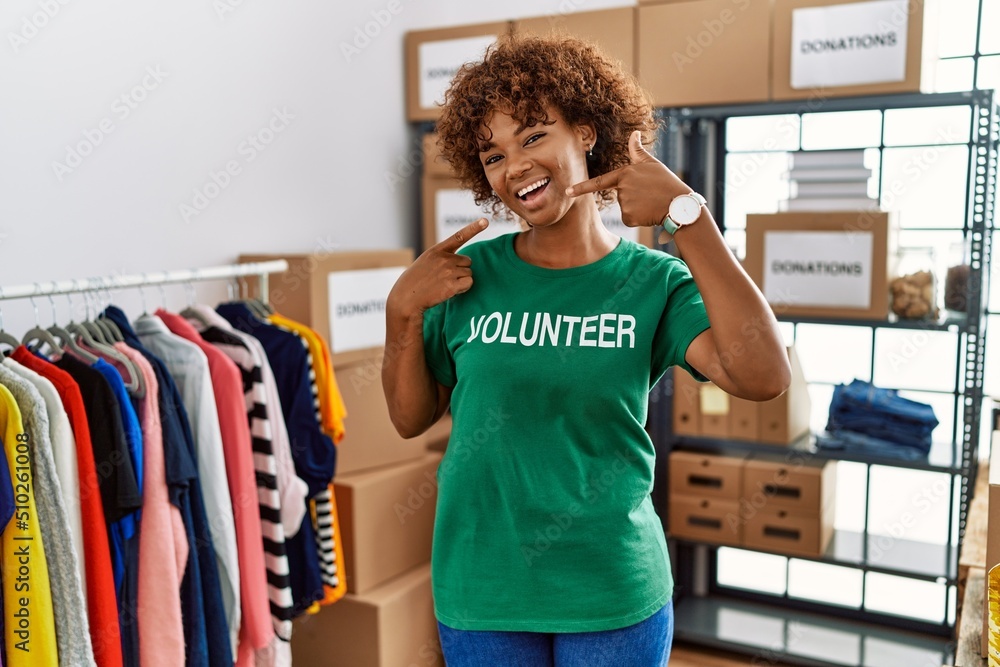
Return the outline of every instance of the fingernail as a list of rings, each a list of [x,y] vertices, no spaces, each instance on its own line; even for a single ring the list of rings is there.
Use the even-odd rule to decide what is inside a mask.
[[[480,219],[479,222],[479,227],[482,228],[486,226],[487,224],[487,220],[485,219]]]
[[[571,196],[573,195],[573,191],[572,187],[565,189],[565,194],[569,196]]]

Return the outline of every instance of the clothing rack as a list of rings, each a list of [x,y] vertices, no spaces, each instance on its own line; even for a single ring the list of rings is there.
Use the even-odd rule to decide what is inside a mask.
[[[225,265],[195,269],[110,276],[38,283],[8,287],[0,287],[0,300],[5,300],[105,290],[142,287],[175,283],[187,283],[196,281],[221,280],[251,275],[255,275],[259,277],[260,295],[268,294],[268,275],[274,273],[281,273],[288,270],[287,260],[273,260],[271,261]]]

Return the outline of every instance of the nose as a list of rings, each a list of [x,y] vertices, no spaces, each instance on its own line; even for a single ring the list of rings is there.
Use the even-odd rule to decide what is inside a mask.
[[[508,156],[507,167],[508,179],[515,180],[521,177],[530,170],[532,164],[529,158],[524,154],[519,151]]]

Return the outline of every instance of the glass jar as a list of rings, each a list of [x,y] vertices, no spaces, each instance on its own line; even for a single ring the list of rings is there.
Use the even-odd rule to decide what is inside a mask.
[[[961,313],[967,312],[967,302],[969,291],[969,275],[970,271],[969,260],[969,246],[968,242],[950,244],[947,259],[947,267],[944,288],[944,309]]]
[[[907,247],[900,249],[896,260],[897,277],[890,281],[890,310],[901,319],[937,319],[939,314],[937,302],[937,288],[935,276],[935,249],[930,247]]]

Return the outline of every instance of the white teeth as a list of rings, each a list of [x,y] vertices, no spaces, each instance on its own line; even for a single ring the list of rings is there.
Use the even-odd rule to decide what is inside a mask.
[[[549,178],[544,178],[529,185],[518,191],[517,196],[519,197],[523,197],[527,194],[545,185],[549,182]]]

